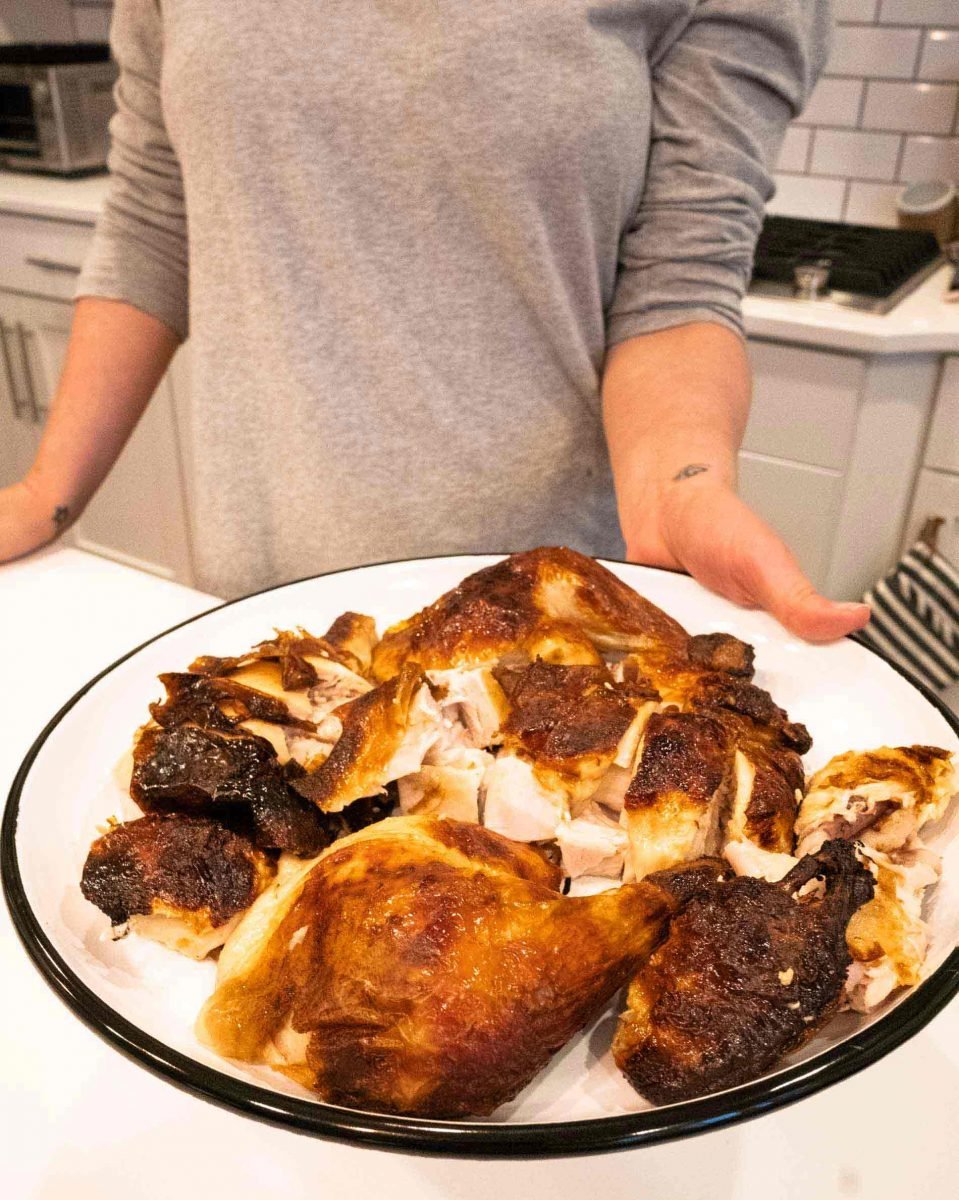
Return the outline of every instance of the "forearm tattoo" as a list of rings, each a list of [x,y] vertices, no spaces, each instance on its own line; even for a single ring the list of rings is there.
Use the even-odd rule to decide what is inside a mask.
[[[54,511],[52,519],[57,533],[61,533],[68,523],[70,514],[68,505],[57,505]]]
[[[681,469],[673,478],[673,481],[681,481],[705,472],[709,469],[708,465],[702,464],[689,464]]]

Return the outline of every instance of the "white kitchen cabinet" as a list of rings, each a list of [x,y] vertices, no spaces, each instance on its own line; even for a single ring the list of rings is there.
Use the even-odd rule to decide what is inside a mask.
[[[753,401],[743,443],[743,450],[840,471],[846,462],[855,432],[856,420],[866,372],[866,361],[862,357],[769,342],[753,341],[749,343],[749,357],[753,372]]]
[[[920,472],[903,542],[904,551],[914,543],[927,520],[934,517],[942,518],[943,523],[939,530],[936,549],[949,561],[959,567],[959,474],[923,468]]]
[[[944,361],[934,414],[925,455],[925,465],[934,469],[959,473],[959,356],[951,356]]]
[[[73,527],[75,545],[171,579],[192,583],[183,476],[176,430],[173,394],[169,379],[164,379],[108,478]],[[72,305],[61,301],[1,294],[0,310],[15,327],[29,373],[30,393],[42,419],[52,400],[65,358],[73,312]]]

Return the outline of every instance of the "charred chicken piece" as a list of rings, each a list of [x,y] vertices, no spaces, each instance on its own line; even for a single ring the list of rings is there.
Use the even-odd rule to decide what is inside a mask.
[[[508,655],[513,661],[540,657],[548,662],[602,666],[597,647],[616,650],[638,649],[655,644],[685,645],[686,634],[678,624],[591,558],[566,548],[548,547],[517,554],[473,574],[417,615],[388,629],[373,652],[372,674],[381,681],[397,675],[404,663],[417,662],[425,669],[457,667],[495,662]]]
[[[109,917],[116,937],[130,929],[199,960],[223,944],[242,914],[271,881],[276,871],[272,859],[254,847],[251,842],[207,818],[178,815],[148,816],[115,826],[93,843],[83,869],[81,885],[83,896]]]
[[[197,1021],[200,1039],[228,1057],[273,1066],[331,1102],[364,1109],[447,1118],[487,1114],[514,1096],[622,985],[662,935],[666,918],[681,903],[673,889],[651,880],[587,898],[566,898],[557,890],[562,874],[536,850],[470,824],[428,816],[386,819],[333,846],[313,864],[269,890],[247,915],[219,958],[217,987]]]
[[[288,778],[291,772],[281,770],[270,742],[240,729],[221,731],[187,723],[166,728],[156,725],[142,730],[136,743],[130,793],[143,812],[158,813],[182,812],[213,816],[239,832],[249,835],[259,848],[287,851],[302,856],[313,856],[336,836],[323,814],[291,788]]]
[[[633,980],[613,1048],[615,1061],[638,1092],[656,1104],[672,1103],[741,1084],[773,1068],[784,1055],[799,1048],[838,1006],[850,958],[845,935],[851,917],[873,896],[873,877],[857,860],[852,844],[836,840],[823,846],[817,856],[804,858],[778,885],[747,877],[716,883],[691,899],[683,912],[672,920],[667,938]],[[825,884],[803,892],[803,887],[819,877]]]

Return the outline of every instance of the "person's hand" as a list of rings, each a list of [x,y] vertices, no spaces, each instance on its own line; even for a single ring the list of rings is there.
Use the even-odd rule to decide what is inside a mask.
[[[768,610],[786,629],[811,642],[834,640],[866,625],[871,612],[866,604],[833,602],[818,594],[781,538],[735,494],[730,485],[707,478],[691,478],[668,484],[656,494],[647,493],[640,513],[623,516],[629,561],[686,571],[705,586],[741,605]]]
[[[7,487],[0,489],[0,563],[23,556],[41,547],[58,536],[65,521],[58,522],[50,505],[31,485],[28,479]]]

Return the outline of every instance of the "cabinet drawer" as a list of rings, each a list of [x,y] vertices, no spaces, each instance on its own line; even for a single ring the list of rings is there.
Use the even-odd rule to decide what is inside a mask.
[[[811,350],[762,341],[750,341],[749,354],[754,374],[754,399],[742,447],[748,451],[841,471],[849,456],[865,373],[865,361],[855,356]]]
[[[945,360],[925,455],[926,465],[936,469],[959,472],[959,357],[952,356]]]
[[[82,223],[0,213],[0,288],[64,300],[72,299],[78,276],[93,237],[93,225]]]
[[[841,473],[820,468],[775,460],[743,451],[739,457],[739,493],[785,540],[814,584],[824,588],[830,560],[843,481]]]

